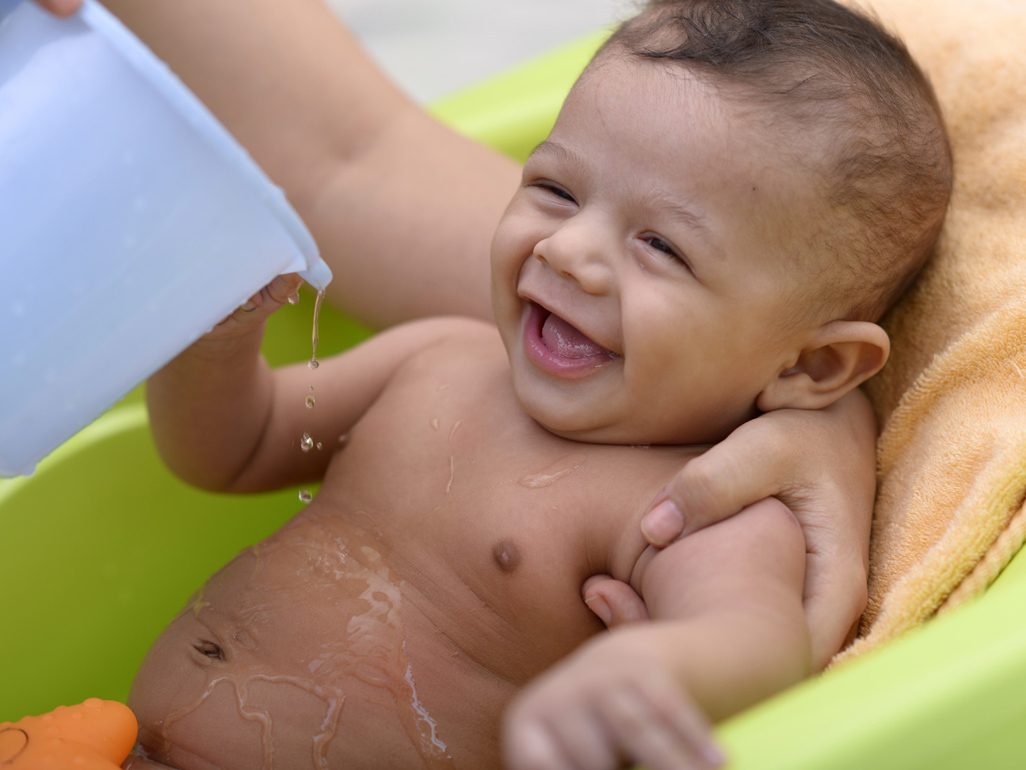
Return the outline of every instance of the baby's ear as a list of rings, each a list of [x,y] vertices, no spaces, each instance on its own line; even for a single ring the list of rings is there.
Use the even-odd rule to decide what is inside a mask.
[[[820,409],[830,405],[866,380],[882,368],[889,355],[889,339],[885,331],[875,323],[856,321],[832,321],[819,328],[813,338],[800,352],[794,365],[780,373],[758,396],[756,404],[762,412],[785,408]]]

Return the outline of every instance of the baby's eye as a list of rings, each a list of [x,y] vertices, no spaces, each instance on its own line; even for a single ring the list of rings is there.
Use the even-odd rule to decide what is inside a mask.
[[[676,250],[669,244],[660,238],[652,236],[645,239],[648,244],[658,251],[662,251],[672,256],[678,256]]]
[[[572,195],[562,187],[554,183],[546,181],[540,181],[535,184],[535,186],[552,194],[555,196],[570,202],[576,202]]]
[[[664,253],[690,270],[691,268],[688,262],[677,248],[659,236],[651,235],[643,236],[642,240],[654,250]]]
[[[203,641],[194,645],[194,649],[207,657],[224,660],[224,654],[222,648],[218,645],[212,642],[207,641]]]

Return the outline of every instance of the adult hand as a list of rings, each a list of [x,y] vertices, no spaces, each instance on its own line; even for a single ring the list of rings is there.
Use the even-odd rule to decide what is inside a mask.
[[[299,301],[299,291],[304,281],[297,273],[278,275],[268,284],[258,292],[250,297],[245,303],[226,317],[201,339],[209,341],[214,340],[229,339],[250,333],[259,325],[265,321],[275,312],[287,303],[294,304]]]
[[[790,507],[803,527],[807,551],[804,604],[812,639],[812,662],[815,670],[821,670],[854,632],[867,598],[868,548],[875,489],[875,459],[876,423],[869,400],[857,389],[827,409],[817,411],[781,410],[763,415],[740,426],[723,441],[686,465],[667,487],[662,498],[642,520],[642,531],[650,544],[662,546],[734,514],[750,504],[772,495]],[[624,607],[623,588],[593,585],[592,590]]]
[[[37,4],[46,10],[58,16],[67,16],[77,11],[82,6],[82,0],[36,0]]]

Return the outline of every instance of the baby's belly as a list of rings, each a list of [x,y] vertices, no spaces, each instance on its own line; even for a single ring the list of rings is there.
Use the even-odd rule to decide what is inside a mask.
[[[314,505],[271,538],[243,554],[210,579],[193,604],[179,615],[151,651],[134,686],[132,706],[140,717],[143,745],[154,757],[175,767],[230,770],[324,768],[498,768],[501,711],[521,682],[478,656],[463,640],[474,639],[480,649],[501,649],[510,642],[477,597],[441,563],[435,573],[413,568],[380,537],[351,520]],[[518,669],[546,666],[549,652],[520,650]]]

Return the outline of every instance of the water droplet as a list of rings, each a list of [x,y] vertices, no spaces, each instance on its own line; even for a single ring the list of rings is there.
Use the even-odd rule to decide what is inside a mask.
[[[315,398],[312,396],[307,396],[305,400],[306,407],[312,409],[315,405]]]
[[[300,490],[298,496],[299,500],[305,504],[310,503],[314,495],[308,490],[304,489]]]
[[[309,390],[312,394],[314,391],[314,386],[312,385],[310,385]]]
[[[299,301],[299,295],[298,294],[294,295],[291,295],[287,297],[288,304],[294,306],[298,305]]]
[[[323,446],[324,445],[320,442],[317,442],[316,447],[319,450],[321,450]]]
[[[313,447],[314,443],[311,437],[306,433],[304,433],[300,445],[303,452],[307,452]]]
[[[319,366],[319,362],[316,358],[312,358],[308,363],[308,368],[311,370],[316,370]]]

